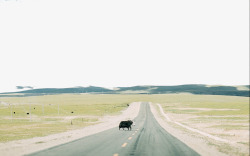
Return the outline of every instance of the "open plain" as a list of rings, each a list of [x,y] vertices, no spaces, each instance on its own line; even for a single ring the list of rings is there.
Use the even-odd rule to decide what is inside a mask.
[[[165,94],[143,95],[121,95],[117,94],[113,95],[96,94],[67,94],[19,97],[0,97],[0,113],[0,132],[1,136],[0,152],[9,155],[21,155],[40,150],[39,145],[43,149],[93,134],[112,127],[118,126],[119,120],[133,119],[138,112],[139,107],[139,103],[132,103],[136,101],[150,101],[154,109],[153,113],[159,123],[161,122],[162,127],[169,125],[165,129],[202,155],[240,155],[249,155],[249,110],[248,97],[225,96],[215,95],[196,95],[184,93],[182,94]],[[188,127],[228,141],[219,141],[186,128]],[[160,104],[168,118],[167,120],[160,112],[157,104]],[[32,144],[34,149],[28,149]],[[91,133],[85,131],[90,129]],[[130,112],[125,115],[124,112]],[[194,139],[186,139],[190,137]],[[180,126],[178,123],[185,126]]]

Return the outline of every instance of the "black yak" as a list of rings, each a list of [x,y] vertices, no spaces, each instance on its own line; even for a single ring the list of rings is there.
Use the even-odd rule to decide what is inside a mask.
[[[133,121],[129,120],[127,121],[121,121],[119,125],[119,131],[121,127],[122,128],[123,128],[124,131],[124,128],[128,128],[128,130],[131,130],[131,126],[133,123]]]

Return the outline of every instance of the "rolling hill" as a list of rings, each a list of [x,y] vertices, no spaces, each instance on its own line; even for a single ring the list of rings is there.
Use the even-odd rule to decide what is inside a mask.
[[[51,88],[31,89],[23,91],[15,92],[1,93],[0,96],[22,96],[39,95],[56,94],[73,93],[77,94],[81,93],[102,94],[160,94],[179,93],[183,93],[183,92],[195,94],[212,95],[221,95],[240,96],[244,96],[249,97],[249,85],[239,86],[212,86],[204,85],[191,84],[187,85],[165,86],[142,86],[122,87],[118,87],[114,89],[109,89],[101,87],[91,86],[87,87],[83,87],[61,88]]]

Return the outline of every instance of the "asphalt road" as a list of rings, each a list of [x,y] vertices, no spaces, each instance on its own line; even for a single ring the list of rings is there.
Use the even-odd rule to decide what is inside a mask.
[[[94,156],[195,156],[199,154],[177,139],[170,134],[165,131],[158,123],[155,119],[151,111],[148,103],[142,103],[140,111],[138,115],[135,119],[136,125],[132,127],[132,131],[126,130],[119,130],[118,126],[117,124],[117,128],[110,129],[97,134],[85,137],[78,140],[57,146],[41,151],[28,155],[31,156]]]

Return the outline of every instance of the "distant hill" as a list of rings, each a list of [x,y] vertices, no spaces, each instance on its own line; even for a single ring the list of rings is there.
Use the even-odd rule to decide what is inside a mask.
[[[238,96],[242,96],[249,97],[249,85],[239,86],[213,86],[190,84],[188,85],[166,86],[144,86],[122,87],[118,87],[115,89],[110,89],[99,87],[94,86],[84,87],[62,88],[50,88],[32,89],[23,91],[7,93],[1,93],[0,96],[21,96],[40,95],[53,94],[74,93],[78,93],[107,94],[160,94],[177,93],[181,93],[186,92],[194,94],[213,95],[223,95]]]
[[[124,93],[128,93],[155,94],[177,93],[186,92],[194,94],[199,94],[218,95],[222,95],[241,96],[245,96],[249,97],[249,85],[241,86],[216,86],[198,85],[194,85],[190,84],[192,85],[188,85],[168,86],[141,86],[125,87],[121,87],[117,88],[116,92]]]
[[[75,94],[84,93],[103,93],[112,92],[112,90],[100,87],[90,86],[88,87],[81,87],[63,88],[47,88],[33,89],[21,91],[15,92],[0,93],[0,97],[6,96],[10,97],[15,96],[30,96],[41,95],[58,94],[75,93]]]
[[[66,88],[50,88],[34,89],[18,92],[14,92],[17,93],[37,93],[52,94],[69,93],[92,93],[96,92],[99,93],[104,92],[108,92],[113,91],[105,88],[92,86],[88,86],[90,87],[82,87]]]

